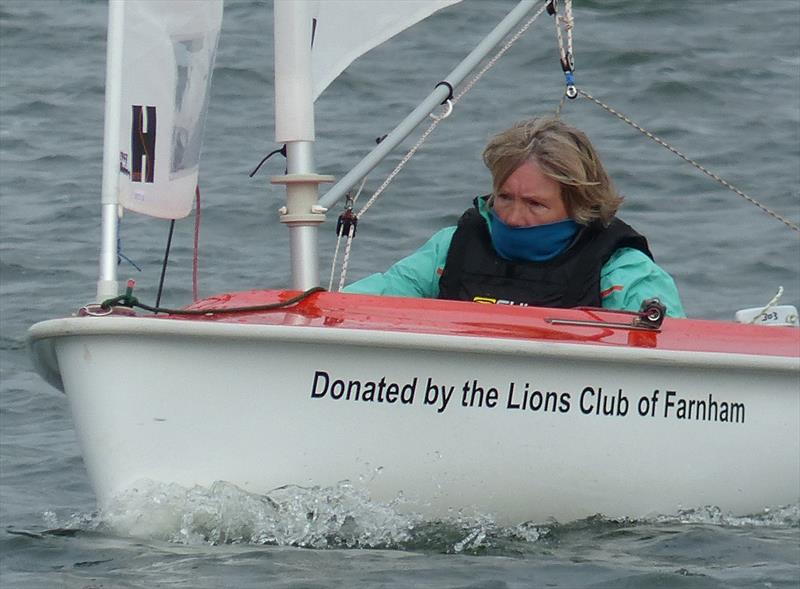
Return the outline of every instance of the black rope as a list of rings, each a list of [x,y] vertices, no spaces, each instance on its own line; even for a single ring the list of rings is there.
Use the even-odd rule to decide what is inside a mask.
[[[140,302],[132,294],[132,287],[129,287],[125,294],[101,302],[101,308],[107,310],[114,306],[137,307],[155,313],[164,313],[172,315],[184,315],[197,316],[202,315],[225,314],[274,310],[291,306],[303,300],[312,294],[325,291],[323,287],[313,287],[285,301],[268,304],[251,306],[215,309],[173,309],[150,306]]]
[[[156,300],[156,308],[160,305],[163,289],[168,261],[175,224],[175,219],[171,219],[166,248],[162,265],[162,269],[160,279]]]
[[[263,158],[252,172],[250,172],[249,177],[253,177],[259,170],[262,165],[271,157],[279,153],[285,157],[287,156],[285,143],[282,147],[271,152]]]

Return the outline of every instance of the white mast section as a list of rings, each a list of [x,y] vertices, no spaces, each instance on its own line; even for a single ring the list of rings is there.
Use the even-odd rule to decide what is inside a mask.
[[[277,144],[285,143],[287,148],[287,175],[272,178],[272,182],[286,184],[287,204],[282,210],[281,221],[289,226],[293,289],[304,290],[319,285],[317,243],[318,227],[325,219],[324,212],[317,206],[319,182],[333,182],[333,177],[316,175],[314,171],[313,145],[315,138],[313,88],[311,69],[311,53],[313,18],[311,3],[293,0],[275,0],[274,7],[275,81],[275,131]]]
[[[109,0],[109,13],[107,47],[105,101],[103,168],[101,196],[101,245],[99,265],[99,277],[97,285],[97,301],[100,302],[118,295],[117,265],[118,188],[120,159],[119,150],[123,38],[124,16],[124,0]]]

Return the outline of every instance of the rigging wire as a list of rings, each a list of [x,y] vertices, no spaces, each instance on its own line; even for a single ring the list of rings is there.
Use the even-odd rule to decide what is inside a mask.
[[[768,302],[764,308],[749,321],[750,324],[755,324],[757,320],[767,315],[768,312],[779,303],[784,291],[784,286],[779,286],[777,291],[774,297]]]
[[[142,272],[142,268],[132,259],[123,253],[122,248],[122,239],[121,235],[122,219],[122,211],[120,208],[118,214],[116,217],[117,251],[117,265],[120,266],[123,260],[125,261],[135,268],[138,272]]]
[[[117,265],[120,265],[123,260],[127,262],[132,266],[138,271],[141,272],[142,268],[135,262],[129,257],[122,252],[122,243],[121,238],[118,237],[117,242]]]
[[[579,94],[645,135],[650,139],[668,150],[723,186],[730,190],[795,232],[800,233],[800,226],[769,208],[754,198],[731,184],[696,161],[690,158],[668,143],[623,114],[581,89],[577,89]]]
[[[558,0],[550,0],[547,7],[548,13],[555,17],[557,41],[562,68],[565,73],[567,84],[565,92],[561,97],[556,109],[555,116],[560,118],[566,98],[573,99],[580,95],[594,103],[665,148],[714,180],[796,232],[800,233],[800,227],[734,186],[696,161],[690,158],[668,143],[629,118],[585,91],[576,88],[573,75],[574,67],[573,40],[574,19],[572,12],[572,0],[564,0],[564,15],[560,16],[558,12]],[[565,50],[562,32],[562,26],[566,32],[567,41]]]
[[[360,195],[367,180],[367,175],[362,180],[355,196],[351,197],[349,192],[346,198],[345,210],[338,219],[336,232],[337,236],[331,268],[328,290],[331,292],[334,278],[336,265],[342,237],[346,234],[347,240],[346,255],[349,256],[351,240],[354,236],[358,220],[352,210],[355,203]],[[340,274],[339,292],[343,287],[344,279]]]

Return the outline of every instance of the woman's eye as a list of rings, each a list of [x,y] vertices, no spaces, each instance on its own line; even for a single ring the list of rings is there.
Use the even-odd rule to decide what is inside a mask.
[[[543,207],[544,207],[544,205],[538,201],[534,201],[528,200],[526,203],[530,209],[537,209]]]

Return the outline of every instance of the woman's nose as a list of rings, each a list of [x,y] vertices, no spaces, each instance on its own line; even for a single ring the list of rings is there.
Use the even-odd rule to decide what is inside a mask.
[[[503,222],[512,227],[520,227],[525,225],[526,223],[523,207],[520,202],[515,200],[508,209],[506,217]]]

